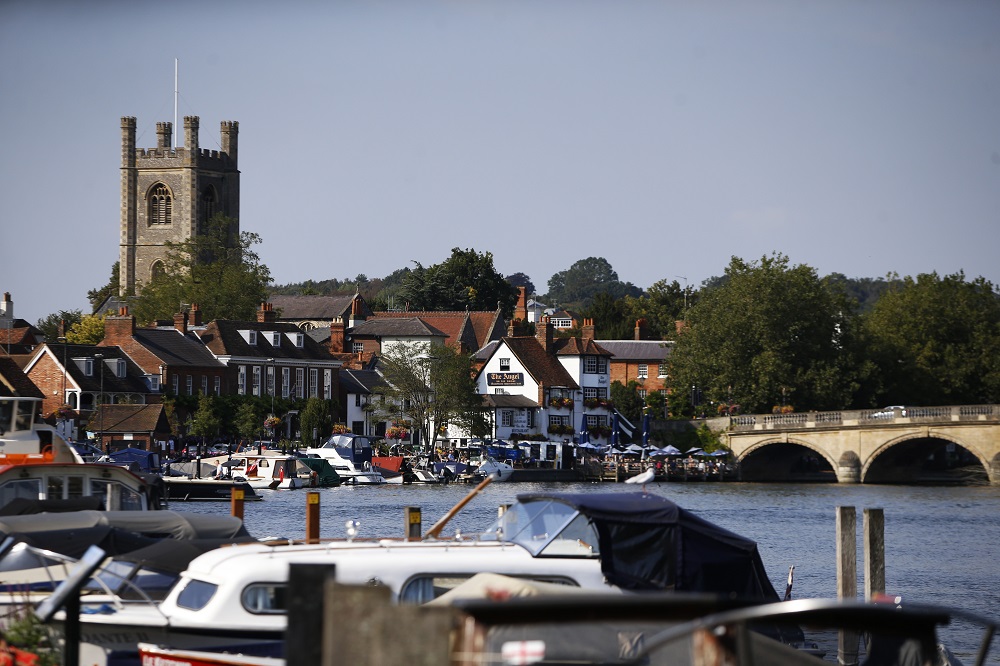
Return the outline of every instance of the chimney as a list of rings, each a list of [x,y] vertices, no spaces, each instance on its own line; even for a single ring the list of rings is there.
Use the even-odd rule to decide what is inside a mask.
[[[362,312],[361,303],[357,297],[352,300],[351,307],[351,311],[348,322],[348,327],[352,328],[359,322],[365,321],[366,318]]]
[[[536,324],[536,338],[541,345],[546,353],[549,353],[553,346],[553,329],[548,316],[544,316]]]
[[[13,321],[13,303],[9,292],[5,292],[3,295],[3,300],[0,304],[0,319]]]
[[[593,341],[595,337],[595,326],[592,318],[584,318],[581,330],[581,336],[583,345],[585,348],[588,343]]]
[[[175,314],[173,317],[174,328],[179,331],[182,335],[186,335],[187,331],[187,323],[188,313],[183,311]]]
[[[647,339],[647,321],[644,317],[636,321],[634,332],[634,339],[638,341]]]
[[[198,305],[196,304],[192,304],[191,309],[188,314],[188,328],[199,327],[203,325],[202,314]]]
[[[110,315],[104,318],[104,336],[103,343],[107,345],[116,345],[123,341],[130,340],[134,334],[135,330],[135,317],[129,314],[129,310],[127,306],[122,306],[118,311],[117,315]]]
[[[518,318],[522,321],[528,321],[527,298],[526,287],[520,286],[518,289],[518,298],[514,317]]]
[[[343,353],[345,344],[345,325],[341,317],[337,317],[332,320],[330,328],[330,336],[329,351],[332,353]]]
[[[258,323],[271,323],[275,322],[277,318],[273,308],[273,304],[266,302],[262,303],[257,313],[257,319]]]

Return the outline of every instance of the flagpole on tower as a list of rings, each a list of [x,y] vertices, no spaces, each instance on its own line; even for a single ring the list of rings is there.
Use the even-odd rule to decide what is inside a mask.
[[[178,104],[178,59],[175,58],[174,96],[174,119],[172,136],[173,148],[176,149],[177,145],[177,136],[179,133],[179,129],[177,124]]]

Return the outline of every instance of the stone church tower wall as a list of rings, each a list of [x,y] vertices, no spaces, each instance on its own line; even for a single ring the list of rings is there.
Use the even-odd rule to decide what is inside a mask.
[[[168,242],[181,243],[189,240],[203,231],[205,223],[217,212],[237,221],[231,237],[238,238],[239,201],[240,189],[237,159],[238,143],[238,121],[221,122],[220,150],[204,150],[199,147],[199,116],[185,116],[184,121],[184,147],[171,148],[173,127],[171,122],[156,122],[157,147],[148,149],[136,148],[136,118],[127,116],[121,119],[122,145],[120,254],[120,296],[138,293],[165,261]]]

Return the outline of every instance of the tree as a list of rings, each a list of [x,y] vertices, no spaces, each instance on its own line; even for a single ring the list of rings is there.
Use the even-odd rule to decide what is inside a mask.
[[[518,272],[511,275],[506,276],[506,280],[515,287],[524,287],[526,295],[535,295],[535,286],[528,275],[522,272]]]
[[[1000,303],[995,287],[982,277],[967,283],[963,272],[940,277],[935,273],[917,275],[917,279],[887,280],[893,285],[876,303],[864,319],[864,327],[869,341],[871,358],[878,368],[882,386],[876,398],[886,404],[939,405],[993,403],[1000,399]]]
[[[601,339],[620,340],[634,338],[634,320],[627,316],[624,309],[622,300],[614,298],[608,293],[597,293],[594,298],[589,308],[584,312],[584,316],[593,320],[597,336]]]
[[[233,421],[233,425],[237,433],[243,441],[253,441],[262,430],[263,426],[263,415],[256,410],[255,405],[250,402],[244,402],[237,407]]]
[[[569,307],[586,308],[598,293],[606,293],[615,298],[621,298],[627,295],[639,296],[643,291],[630,283],[622,283],[608,261],[603,258],[590,257],[575,262],[569,269],[555,273],[548,281],[548,293],[546,297],[552,305],[557,303],[563,308]]]
[[[91,304],[92,312],[96,312],[98,309],[109,297],[118,295],[120,287],[120,264],[117,260],[113,265],[111,271],[111,275],[108,283],[101,287],[93,289],[88,291],[87,296],[88,300]]]
[[[634,380],[630,380],[626,385],[617,380],[611,383],[610,392],[610,396],[614,404],[616,410],[630,422],[638,427],[641,423],[644,403],[638,394],[639,384]]]
[[[148,321],[171,318],[184,303],[198,305],[206,319],[252,320],[260,303],[266,301],[271,280],[270,271],[251,248],[261,242],[260,236],[245,231],[234,237],[235,221],[217,213],[206,225],[204,233],[180,243],[169,243],[164,271],[156,275],[130,303],[138,321]]]
[[[678,337],[670,358],[673,393],[688,396],[693,386],[703,400],[702,410],[709,411],[712,404],[734,401],[746,411],[762,412],[782,403],[799,409],[841,409],[851,404],[861,376],[856,355],[853,324],[846,298],[828,289],[817,276],[815,270],[805,265],[790,266],[787,257],[776,254],[751,263],[733,256],[721,285],[703,293],[700,301],[688,309],[687,326]]]
[[[438,428],[448,423],[455,423],[468,429],[475,435],[481,436],[488,431],[482,398],[476,391],[476,386],[471,374],[470,358],[445,345],[421,343],[399,343],[384,348],[378,362],[378,368],[388,385],[377,390],[387,398],[379,408],[378,417],[387,420],[406,419],[420,434],[420,441],[432,449],[437,440]]]
[[[190,434],[205,438],[213,438],[219,436],[222,421],[217,412],[214,398],[203,394],[199,396],[197,409],[193,415],[190,430]]]
[[[46,340],[50,343],[56,343],[61,334],[60,329],[61,325],[64,334],[72,327],[80,323],[83,315],[81,310],[61,310],[37,321],[36,326],[45,336]]]
[[[96,315],[84,315],[80,321],[69,328],[66,333],[67,342],[73,344],[93,345],[97,344],[103,340],[105,331],[104,324],[104,316]]]
[[[306,401],[306,405],[300,413],[300,426],[302,441],[308,446],[317,446],[315,434],[321,440],[330,433],[333,421],[330,401],[317,397],[311,397]]]
[[[683,287],[675,280],[669,283],[665,280],[660,280],[648,288],[645,294],[638,297],[627,295],[621,301],[621,308],[626,319],[633,323],[641,319],[646,321],[648,335],[654,339],[673,339],[676,335],[676,322],[684,319],[686,310],[697,301],[697,293],[684,286]]]
[[[399,295],[413,310],[462,310],[491,311],[499,307],[505,317],[510,317],[517,302],[517,290],[496,271],[493,264],[493,255],[488,252],[480,254],[473,249],[463,250],[453,247],[451,257],[441,263],[426,268],[415,261],[416,267],[404,277]]]

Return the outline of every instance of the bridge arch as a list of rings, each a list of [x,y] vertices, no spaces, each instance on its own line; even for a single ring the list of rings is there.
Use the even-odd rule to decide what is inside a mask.
[[[939,483],[984,482],[996,477],[994,471],[1000,468],[1000,453],[992,461],[974,445],[949,432],[933,431],[903,433],[889,439],[872,451],[860,468],[860,482],[865,483]],[[949,443],[962,450],[949,451]]]
[[[823,448],[808,440],[791,436],[783,436],[764,439],[752,444],[737,457],[743,481],[791,481],[834,482],[838,481],[837,464]]]

